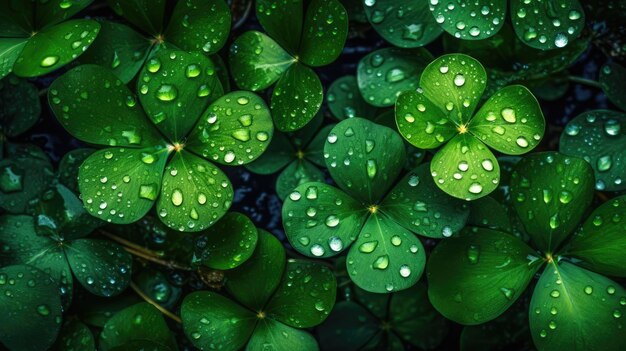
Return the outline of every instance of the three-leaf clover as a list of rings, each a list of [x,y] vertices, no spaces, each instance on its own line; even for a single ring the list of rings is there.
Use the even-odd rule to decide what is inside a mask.
[[[334,125],[329,125],[319,129],[322,121],[321,114],[303,128],[291,134],[276,133],[266,152],[256,160],[245,167],[256,174],[271,174],[283,169],[276,180],[276,192],[281,200],[285,199],[294,188],[303,183],[313,181],[324,181],[324,173],[317,167],[325,167],[323,152],[324,143],[328,134]]]
[[[88,65],[77,67],[55,81],[50,88],[49,98],[51,107],[60,123],[75,137],[91,144],[110,146],[92,154],[81,166],[79,174],[79,186],[85,206],[92,215],[113,223],[129,223],[139,220],[152,208],[155,201],[159,218],[169,227],[182,231],[199,231],[207,228],[225,214],[232,202],[233,190],[227,176],[209,160],[226,165],[239,165],[253,161],[265,150],[273,134],[273,128],[269,110],[261,98],[251,92],[237,91],[222,96],[222,88],[209,59],[198,53],[188,53],[181,51],[162,50],[142,68],[137,84],[139,99],[109,70],[100,66]]]
[[[33,216],[17,215],[7,215],[0,217],[0,241],[4,248],[0,256],[0,262],[4,264],[29,264],[49,273],[59,283],[61,296],[66,303],[72,300],[73,275],[87,291],[100,296],[112,296],[121,293],[129,283],[132,260],[131,256],[118,245],[106,240],[86,238],[89,234],[102,225],[101,221],[88,214],[80,200],[68,189],[60,183],[43,193],[33,205]]]
[[[444,145],[435,155],[431,163],[431,173],[437,185],[448,194],[461,199],[472,200],[487,195],[498,186],[500,171],[498,163],[489,147],[505,154],[516,155],[525,153],[537,146],[543,136],[545,121],[538,102],[529,90],[519,85],[512,85],[499,90],[482,105],[478,112],[474,113],[486,86],[487,75],[482,65],[471,57],[461,54],[451,54],[440,57],[427,66],[420,79],[420,88],[416,91],[408,91],[400,95],[396,102],[396,121],[400,132],[407,141],[420,149],[433,149]]]
[[[418,167],[404,176],[392,187],[405,165],[405,147],[399,135],[391,129],[357,117],[342,121],[336,125],[328,135],[324,149],[324,155],[329,172],[340,189],[324,183],[314,182],[305,183],[297,187],[285,201],[282,212],[286,234],[293,247],[301,253],[311,257],[333,257],[351,246],[347,258],[347,271],[357,286],[371,292],[389,292],[405,289],[415,284],[421,275],[425,265],[425,253],[422,244],[414,233],[435,238],[448,237],[464,226],[469,212],[459,200],[444,195],[434,184],[425,165]]]
[[[534,48],[545,50],[563,48],[580,35],[585,23],[583,9],[578,0],[536,0],[532,1],[520,0],[510,0],[511,21],[516,34],[525,44]],[[429,0],[429,8],[436,21],[447,32],[455,37],[467,40],[481,40],[495,35],[504,26],[508,0],[479,1],[458,3],[456,4],[438,0]]]
[[[517,237],[501,231],[479,228],[470,228],[457,237],[441,242],[431,254],[428,264],[429,297],[435,308],[448,318],[466,325],[480,324],[496,318],[511,306],[525,290],[536,273],[545,266],[535,287],[528,312],[532,337],[539,350],[578,348],[582,345],[601,350],[619,350],[626,331],[622,316],[626,311],[626,290],[602,274],[626,277],[626,261],[623,254],[625,244],[623,232],[625,197],[619,197],[608,201],[599,207],[579,226],[579,222],[585,214],[594,194],[594,180],[592,168],[582,159],[552,152],[528,155],[515,166],[510,185],[514,208],[531,239],[530,246]]]
[[[284,249],[279,241],[269,233],[260,230],[257,248],[253,255],[246,263],[226,273],[226,288],[236,301],[218,293],[209,291],[197,291],[186,296],[181,307],[181,314],[184,331],[195,347],[202,350],[219,349],[227,351],[243,349],[256,350],[267,348],[274,350],[318,350],[317,343],[310,334],[299,329],[312,327],[324,321],[334,306],[336,294],[336,281],[331,271],[320,264],[299,260],[286,260]]]
[[[141,31],[141,34],[125,24],[108,21],[101,21],[101,33],[81,61],[88,63],[95,63],[109,68],[125,83],[129,82],[141,68],[146,60],[150,59],[162,48],[182,50],[190,52],[201,52],[208,55],[214,54],[221,49],[227,40],[231,24],[231,16],[227,3],[222,0],[192,0],[178,1],[167,18],[167,0],[106,0],[112,9]]]
[[[99,32],[100,26],[96,21],[85,19],[65,21],[69,18],[91,4],[94,0],[65,0],[35,1],[31,0],[17,1],[3,0],[2,5],[2,12],[0,16],[0,79],[12,72],[21,77],[34,77],[44,75],[58,69],[71,62],[83,53],[95,39]]]
[[[304,14],[304,0],[283,0],[279,1],[259,0],[256,3],[256,13],[260,23],[268,35],[255,31],[246,32],[236,39],[230,49],[229,60],[234,80],[240,88],[255,91],[267,88],[276,82],[271,99],[272,114],[276,127],[282,131],[294,131],[303,127],[318,113],[323,100],[323,88],[318,76],[309,66],[318,67],[327,65],[334,61],[341,53],[347,36],[348,26],[348,15],[338,0],[314,0],[309,3]]]

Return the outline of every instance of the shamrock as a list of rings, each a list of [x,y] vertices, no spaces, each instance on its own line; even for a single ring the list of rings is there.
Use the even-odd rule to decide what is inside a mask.
[[[440,57],[427,66],[421,77],[419,90],[402,93],[396,102],[396,119],[399,131],[412,145],[424,149],[433,149],[445,145],[435,155],[431,163],[431,173],[438,187],[454,197],[471,200],[487,195],[498,186],[500,172],[498,162],[487,145],[505,154],[518,155],[531,151],[540,141],[543,134],[545,122],[538,102],[529,90],[519,85],[512,85],[499,90],[484,103],[475,115],[474,114],[486,85],[486,72],[480,63],[471,57],[461,54],[451,54]]]
[[[533,1],[519,0],[510,0],[511,21],[517,37],[525,44],[536,49],[546,50],[562,48],[579,36],[584,26],[585,21],[583,9],[578,0],[537,0]],[[495,0],[487,2],[476,1],[456,4],[438,0],[429,0],[429,8],[436,22],[440,24],[442,29],[455,37],[467,40],[481,40],[495,35],[504,24],[507,7],[507,0]]]
[[[12,72],[21,77],[35,77],[44,75],[58,69],[71,62],[83,53],[95,39],[101,26],[95,21],[86,19],[65,21],[89,5],[94,0],[54,0],[46,1],[24,0],[20,1],[2,0],[0,4],[2,10],[0,16],[0,79]]]
[[[514,168],[510,183],[513,207],[531,240],[530,246],[517,237],[501,231],[481,228],[469,228],[457,237],[442,242],[432,251],[428,264],[429,297],[435,308],[446,317],[462,324],[471,325],[483,323],[496,318],[511,306],[526,289],[537,272],[545,266],[533,291],[528,314],[532,339],[539,350],[578,349],[583,345],[600,350],[618,350],[626,333],[622,316],[626,311],[626,290],[603,275],[626,277],[626,262],[622,251],[626,244],[623,233],[623,218],[626,197],[622,196],[608,201],[596,209],[579,228],[579,224],[592,201],[594,190],[593,169],[582,159],[553,152],[545,152],[526,156]]]
[[[407,343],[421,349],[432,349],[436,347],[442,342],[448,331],[446,320],[436,311],[428,301],[426,285],[419,283],[410,288],[396,293],[383,295],[368,293],[356,287],[353,299],[337,303],[326,321],[317,328],[322,349],[327,350],[405,350],[404,344]]]
[[[271,107],[275,125],[279,130],[287,132],[302,128],[318,113],[323,100],[323,88],[318,76],[309,66],[318,67],[327,65],[334,61],[341,53],[347,36],[348,26],[348,15],[338,0],[311,0],[303,16],[304,0],[283,0],[279,1],[259,0],[256,3],[256,13],[260,23],[268,35],[255,31],[246,32],[236,39],[230,49],[229,60],[234,80],[240,88],[255,91],[265,89],[277,82],[271,97]]]
[[[5,101],[12,99],[21,102],[18,104],[13,104],[5,103],[0,106],[0,159],[4,158],[4,144],[8,138],[13,138],[25,132],[33,126],[39,119],[41,112],[41,106],[37,89],[34,85],[23,79],[11,75],[0,80],[0,100]]]
[[[291,134],[276,133],[266,152],[259,158],[245,167],[257,174],[271,174],[283,169],[276,181],[276,191],[280,199],[284,200],[294,188],[303,183],[311,181],[324,181],[324,174],[318,167],[325,167],[323,156],[323,145],[330,130],[335,125],[328,125],[317,132],[322,122],[321,115],[302,129]]]
[[[87,213],[82,203],[71,191],[61,184],[57,184],[44,193],[33,205],[33,216],[19,215],[7,215],[0,217],[0,241],[4,249],[0,255],[0,264],[30,264],[50,274],[60,286],[61,296],[67,304],[71,300],[73,283],[72,274],[85,289],[94,294],[102,296],[112,296],[121,293],[128,285],[130,278],[131,256],[118,245],[109,241],[86,237],[103,223]]]
[[[401,137],[391,129],[357,117],[339,122],[328,135],[324,149],[324,156],[331,176],[341,190],[325,183],[313,182],[301,184],[290,194],[283,207],[283,222],[288,239],[294,248],[303,254],[312,257],[332,257],[345,250],[354,242],[347,256],[347,270],[354,283],[362,289],[372,292],[390,292],[408,288],[418,281],[424,268],[425,255],[422,243],[413,233],[435,238],[448,237],[464,226],[468,213],[463,203],[456,199],[444,195],[434,184],[428,172],[427,165],[420,166],[407,174],[392,187],[405,164],[405,147]]]
[[[237,302],[219,293],[208,291],[196,291],[186,296],[181,306],[181,316],[185,333],[194,346],[202,350],[219,349],[226,351],[245,349],[253,350],[268,348],[275,350],[317,350],[317,343],[311,335],[299,329],[312,327],[324,321],[334,306],[336,291],[336,281],[331,271],[324,266],[300,260],[290,260],[286,263],[285,252],[280,242],[268,232],[260,231],[256,250],[253,255],[246,263],[226,273],[226,288]]]
[[[94,63],[110,68],[125,84],[133,79],[146,61],[151,59],[158,51],[164,48],[196,52],[212,55],[219,51],[227,40],[231,24],[231,15],[227,4],[222,0],[182,0],[177,2],[168,18],[166,18],[167,0],[106,0],[117,14],[123,17],[138,29],[141,33],[126,25],[110,21],[101,21],[101,33],[81,61],[85,63]]]
[[[142,69],[137,84],[140,105],[132,92],[108,69],[94,65],[79,66],[58,79],[51,86],[49,95],[50,105],[60,123],[75,137],[91,144],[111,146],[90,155],[81,166],[79,174],[79,185],[85,207],[92,215],[112,223],[129,223],[139,220],[151,209],[156,200],[159,218],[169,227],[182,231],[200,231],[210,226],[226,213],[232,202],[233,189],[226,175],[207,159],[226,165],[248,163],[257,158],[269,144],[273,129],[268,109],[261,98],[251,92],[237,91],[222,96],[222,88],[209,59],[198,53],[168,50],[161,50]]]

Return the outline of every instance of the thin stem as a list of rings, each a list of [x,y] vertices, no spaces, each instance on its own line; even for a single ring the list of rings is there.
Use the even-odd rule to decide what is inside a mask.
[[[43,88],[45,89],[40,90],[38,94],[39,97],[43,97],[47,95],[48,91],[48,88]]]
[[[600,89],[602,89],[602,87],[599,82],[594,80],[581,77],[573,76],[568,76],[568,80],[571,82],[577,83]]]
[[[180,317],[165,308],[157,303],[157,302],[153,300],[142,291],[135,283],[131,281],[130,283],[130,287],[144,300],[152,305],[165,315],[178,323],[182,323],[182,321]]]

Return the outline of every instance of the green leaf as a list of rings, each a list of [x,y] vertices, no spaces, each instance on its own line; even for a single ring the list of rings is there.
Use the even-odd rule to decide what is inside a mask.
[[[333,308],[336,297],[336,280],[331,270],[321,264],[300,260],[289,260],[280,284],[264,309],[268,317],[273,318],[287,325],[298,328],[310,328],[323,322]]]
[[[503,88],[487,100],[471,121],[468,127],[469,132],[497,151],[511,155],[517,155],[527,153],[538,145],[544,135],[545,121],[539,103],[528,89],[520,85],[514,85]]]
[[[29,37],[34,28],[35,24],[33,20],[34,8],[34,2],[28,1],[22,1],[2,0],[3,11],[0,15],[0,37],[4,38],[17,37]]]
[[[525,44],[535,48],[544,50],[563,48],[579,36],[585,24],[585,17],[583,9],[578,0],[560,0],[557,2],[543,0],[527,2],[512,1],[510,9],[513,26],[517,35]]]
[[[428,264],[429,298],[434,307],[447,318],[464,325],[474,325],[483,323],[496,318],[511,306],[524,291],[543,261],[537,257],[535,251],[519,239],[511,235],[497,231],[479,228],[473,228],[459,236],[442,241],[431,253]]]
[[[58,69],[72,61],[83,53],[93,42],[98,34],[100,27],[98,22],[91,20],[71,20],[39,32],[28,40],[14,66],[14,73],[19,76],[26,77],[35,77],[47,74]]]
[[[322,127],[308,144],[303,152],[304,154],[304,158],[311,162],[320,167],[326,167],[324,155],[324,149],[325,143],[330,132],[335,126],[335,124],[329,124]]]
[[[479,40],[491,37],[498,32],[504,23],[507,7],[507,0],[494,0],[492,1],[480,1],[458,4],[451,4],[441,1],[430,1],[430,10],[436,22],[439,23],[444,30],[455,37],[467,40]]]
[[[595,188],[600,191],[618,191],[626,189],[626,180],[624,176],[626,172],[626,165],[623,161],[626,156],[626,136],[624,130],[626,126],[626,114],[607,110],[595,110],[582,113],[569,122],[561,135],[559,146],[561,153],[585,159],[593,168],[596,181]]]
[[[259,311],[263,308],[274,292],[279,284],[281,280],[285,266],[286,258],[285,251],[280,241],[265,230],[259,229],[257,245],[251,257],[239,267],[225,272],[225,288],[240,302],[251,309]],[[259,277],[263,277],[263,279],[256,279]]]
[[[509,213],[506,207],[490,196],[486,196],[472,202],[470,206],[470,213],[467,225],[473,227],[479,227],[501,231],[508,233],[512,233],[513,230]]]
[[[197,52],[189,53],[181,51],[161,50],[149,60],[140,73],[137,85],[140,100],[146,113],[161,132],[173,142],[180,142],[194,126],[208,105],[217,97],[222,95],[223,91],[212,62],[205,56]]]
[[[436,238],[448,237],[457,232],[465,226],[469,213],[466,205],[461,201],[448,196],[437,187],[431,177],[428,164],[424,164],[407,173],[388,194],[379,206],[379,210],[388,216],[401,226],[415,233],[426,236]]]
[[[329,86],[326,98],[327,104],[330,111],[334,117],[340,120],[355,117],[361,117],[372,120],[377,110],[366,102],[359,91],[356,77],[351,75],[346,75],[337,79]]]
[[[84,161],[79,170],[79,187],[85,208],[93,215],[109,222],[123,224],[135,222],[144,216],[152,207],[159,193],[164,168],[167,160],[166,149],[153,148],[139,149],[110,148],[95,152]]]
[[[302,36],[298,52],[300,60],[304,63],[310,66],[316,67],[328,65],[337,59],[341,53],[345,44],[348,32],[348,15],[342,4],[336,0],[312,0],[307,8],[304,23]]]
[[[89,328],[77,319],[74,319],[69,321],[65,322],[58,337],[53,350],[61,351],[66,350],[96,351],[95,341],[92,333]]]
[[[366,219],[367,211],[365,207],[339,189],[324,183],[306,183],[297,187],[285,200],[282,211],[283,215],[283,222],[286,234],[292,246],[302,254],[312,257],[332,257],[346,249],[356,238]]]
[[[372,52],[360,60],[357,69],[357,77],[359,89],[365,101],[372,105],[379,107],[391,106],[395,103],[396,99],[403,91],[414,90],[418,87],[420,80],[420,76],[425,68],[433,59],[432,55],[425,49],[421,48],[417,49],[384,48],[379,50]]]
[[[620,350],[626,333],[621,317],[626,313],[626,290],[614,282],[604,277],[573,265],[567,262],[555,263],[551,262],[539,279],[531,300],[529,314],[531,334],[536,347],[540,350],[569,349],[583,348],[602,350]]]
[[[197,125],[187,139],[189,149],[206,158],[225,165],[240,165],[252,162],[260,156],[267,148],[270,143],[274,130],[269,110],[262,98],[252,92],[242,91],[234,91],[219,98],[209,106],[201,117]]]
[[[157,144],[163,139],[156,129],[150,123],[147,117],[137,103],[135,95],[110,71],[102,67],[94,65],[84,65],[73,69],[54,81],[50,87],[48,97],[50,105],[57,119],[70,134],[79,139],[92,144],[131,147],[152,146]]]
[[[188,0],[183,2],[178,2],[174,10],[168,27],[165,33],[165,37],[167,41],[186,51],[201,51],[207,54],[214,54],[222,48],[227,40],[231,25],[231,16],[229,8],[224,0]]]
[[[357,286],[369,292],[384,293],[401,290],[411,287],[418,281],[422,274],[426,260],[423,246],[418,238],[411,232],[401,226],[388,216],[383,213],[372,213],[362,228],[356,241],[349,251],[347,258],[347,269],[351,279]]]
[[[451,121],[460,126],[466,125],[472,117],[473,113],[481,98],[486,86],[487,75],[485,69],[478,61],[471,57],[463,54],[448,54],[440,57],[429,64],[424,70],[420,79],[420,87],[424,92],[424,96],[443,112]]]
[[[565,255],[569,256],[573,256],[583,261],[575,263],[596,272],[612,276],[626,277],[626,257],[622,254],[626,248],[626,239],[623,226],[624,206],[626,206],[626,195],[611,199],[596,209],[583,224],[581,229],[572,238],[566,251]]]
[[[293,328],[276,321],[269,319],[263,319],[258,323],[250,340],[246,348],[249,351],[266,349],[268,348],[275,351],[289,351],[293,350],[310,351],[315,351],[319,350],[316,339],[311,334],[306,331]]]
[[[276,191],[280,199],[284,201],[287,196],[297,187],[302,184],[310,182],[323,182],[325,177],[323,172],[317,168],[314,164],[305,159],[298,159],[287,166],[278,176],[276,182]]]
[[[224,93],[231,92],[231,87],[229,71],[228,67],[222,58],[219,54],[214,54],[209,56],[215,67],[216,72],[219,79],[223,87]]]
[[[41,112],[41,106],[37,88],[32,84],[25,80],[14,76],[10,76],[0,81],[0,100],[5,101],[13,101],[17,103],[5,103],[0,106],[0,135],[14,137],[23,133],[33,126],[39,119]]]
[[[257,31],[247,31],[237,38],[230,47],[229,56],[229,61],[233,78],[239,88],[254,91],[262,90],[270,86],[280,78],[297,60],[277,44],[273,39],[266,35]]]
[[[24,213],[28,207],[28,202],[43,192],[53,180],[52,166],[46,154],[38,148],[33,146],[19,145],[9,145],[8,158],[0,160],[0,208],[10,213]]]
[[[169,162],[165,170],[161,191],[157,204],[157,210],[161,219],[168,227],[181,231],[198,232],[211,226],[225,214],[230,207],[233,197],[233,188],[227,176],[218,167],[188,151],[182,151],[176,153]]]
[[[119,245],[105,240],[87,239],[77,239],[65,244],[65,252],[67,256],[67,260],[76,278],[81,284],[86,289],[93,294],[106,297],[118,295],[127,287],[130,281],[130,277],[132,261],[132,256]]]
[[[17,265],[0,268],[0,283],[4,291],[0,296],[0,307],[3,311],[0,321],[0,340],[4,345],[12,350],[29,350],[36,351],[48,349],[55,341],[61,325],[61,304],[57,289],[52,279],[42,271],[26,265]]]
[[[164,272],[146,267],[142,267],[141,271],[133,277],[135,284],[142,292],[160,305],[167,309],[172,309],[177,306],[182,295],[182,288],[171,282]]]
[[[196,253],[194,256],[194,263],[200,263],[210,268],[221,270],[226,270],[235,268],[246,262],[252,255],[256,247],[258,236],[257,230],[251,220],[246,216],[237,212],[230,212],[199,237],[196,242]]]
[[[566,237],[574,231],[592,201],[594,180],[592,170],[588,163],[579,158],[566,156],[555,152],[544,152],[530,155],[522,159],[514,168],[510,183],[513,205],[525,229],[539,249],[549,253],[554,251]]]
[[[91,4],[95,0],[51,0],[53,1],[40,2],[36,3],[34,21],[39,29],[49,28],[51,26],[66,20],[70,18]]]
[[[77,60],[81,63],[93,63],[111,69],[119,79],[126,83],[130,82],[136,75],[143,65],[151,49],[152,45],[149,40],[128,26],[118,23],[110,21],[100,21],[100,31],[96,39],[85,53]]]
[[[296,151],[292,145],[289,138],[286,134],[279,132],[274,132],[272,139],[265,152],[253,162],[246,164],[247,169],[254,173],[263,175],[272,174],[277,172],[286,166],[291,162],[296,159]]]
[[[59,163],[57,174],[57,178],[59,182],[75,193],[79,193],[78,178],[78,174],[80,166],[95,150],[86,148],[77,148],[68,152],[64,155]]]
[[[155,36],[160,34],[164,27],[164,16],[166,9],[166,0],[107,0],[108,3],[115,12],[136,26]]]
[[[217,293],[208,291],[196,291],[186,296],[182,304],[181,311],[184,332],[193,345],[202,350],[207,350],[213,348],[227,350],[239,350],[247,343],[255,328],[257,321],[253,312]]]
[[[283,0],[279,1],[265,0],[260,0],[256,2],[256,14],[259,22],[268,35],[276,40],[280,45],[290,52],[295,54],[300,45],[303,21],[303,0]]]
[[[326,163],[333,180],[345,191],[350,195],[361,201],[367,206],[374,204],[380,201],[402,169],[405,161],[405,149],[401,137],[394,131],[388,128],[360,118],[352,118],[338,123],[328,135],[324,149],[324,153],[330,155],[326,159]]]
[[[498,187],[500,174],[500,168],[497,160],[489,148],[474,136],[467,134],[459,134],[436,153],[431,162],[431,173],[438,187],[448,194],[458,198],[470,201],[486,196]]]
[[[294,131],[303,127],[312,120],[319,110],[323,101],[323,88],[318,76],[313,70],[302,64],[291,65],[278,81],[272,94],[271,101],[272,116],[277,129],[284,131]]]
[[[341,301],[336,304],[326,321],[317,328],[319,342],[323,350],[333,350],[354,351],[361,350],[363,346],[380,332],[379,321],[362,306],[352,301]]]
[[[162,314],[153,306],[146,302],[141,302],[126,308],[118,312],[108,320],[103,329],[99,339],[99,349],[106,351],[119,347],[131,342],[142,341],[149,341],[167,347],[172,350],[177,350],[176,342],[167,325]]]
[[[603,66],[600,72],[599,82],[610,101],[623,110],[626,110],[626,88],[625,90],[622,83],[626,78],[626,68],[616,63],[612,62]]]
[[[423,149],[431,149],[436,148],[457,135],[457,129],[453,122],[447,118],[447,114],[441,110],[439,106],[429,100],[425,95],[423,91],[405,91],[397,98],[395,106],[395,118],[398,130],[407,142],[416,147]]]
[[[28,38],[0,38],[0,79],[6,76],[13,71],[14,64],[17,61],[21,54],[28,41]]]
[[[113,299],[95,296],[97,295],[88,295],[86,300],[80,302],[80,308],[77,313],[81,321],[93,327],[103,328],[107,321],[118,312],[132,305],[143,301],[139,296],[134,293],[124,293]]]
[[[421,47],[435,40],[443,31],[428,10],[428,2],[424,1],[414,2],[408,3],[395,0],[378,0],[376,1],[365,1],[364,4],[365,13],[373,28],[387,41],[393,45],[405,48]]]

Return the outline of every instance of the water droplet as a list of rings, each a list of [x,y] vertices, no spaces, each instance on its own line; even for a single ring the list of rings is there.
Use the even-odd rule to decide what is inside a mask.
[[[365,253],[369,253],[373,252],[376,248],[378,244],[378,241],[368,241],[370,242],[365,242],[360,245],[359,247],[359,251]]]
[[[171,199],[172,203],[176,206],[180,206],[182,204],[183,200],[183,194],[181,190],[180,189],[176,189],[172,192]]]
[[[164,84],[165,85],[161,85],[157,91],[156,95],[159,100],[164,101],[172,101],[176,99],[178,94],[178,93],[177,89],[173,86],[172,85]]]
[[[411,274],[411,270],[409,266],[407,265],[401,265],[399,271],[401,276],[405,278],[409,277]]]
[[[373,267],[380,270],[384,270],[388,267],[389,263],[389,259],[388,255],[382,255],[378,257],[377,257],[375,261],[373,263]]]
[[[317,244],[316,244],[312,246],[310,250],[311,254],[317,257],[324,255],[325,251],[323,247],[321,245]]]
[[[59,56],[53,55],[51,56],[47,56],[41,60],[43,61],[40,62],[40,66],[45,68],[53,66],[59,61]]]

